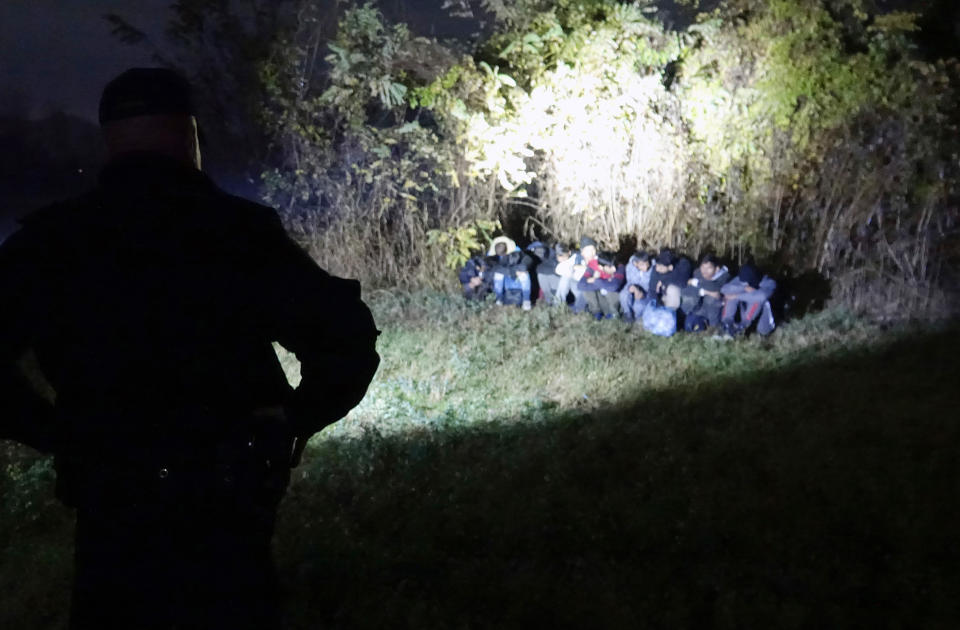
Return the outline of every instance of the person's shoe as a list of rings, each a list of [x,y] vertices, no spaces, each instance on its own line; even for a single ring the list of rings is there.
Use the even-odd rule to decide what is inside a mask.
[[[603,318],[603,314],[601,313],[597,313],[593,314],[593,316],[596,321],[601,321]]]
[[[605,319],[610,320],[618,319],[617,318],[616,314],[614,314],[614,313],[610,313],[605,315]]]
[[[503,300],[496,300],[495,305],[499,306],[503,306],[504,305],[502,301]]]
[[[724,335],[734,338],[743,335],[744,331],[744,327],[739,324],[735,322],[728,322],[722,325],[724,331]]]
[[[522,304],[522,308],[524,311],[528,311],[532,309],[531,301],[529,300],[524,300]]]

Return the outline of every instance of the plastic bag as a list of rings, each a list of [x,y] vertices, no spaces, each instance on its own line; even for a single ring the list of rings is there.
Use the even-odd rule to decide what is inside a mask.
[[[643,312],[642,321],[644,328],[648,331],[658,336],[669,337],[673,336],[677,330],[677,320],[676,311],[662,306],[649,305]]]

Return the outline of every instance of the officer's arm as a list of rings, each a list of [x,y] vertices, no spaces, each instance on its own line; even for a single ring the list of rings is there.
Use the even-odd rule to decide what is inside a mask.
[[[271,303],[266,306],[270,309],[275,340],[296,355],[301,364],[302,381],[298,388],[292,392],[286,406],[295,434],[303,438],[344,417],[363,397],[380,361],[374,345],[378,334],[370,311],[360,298],[359,282],[334,277],[324,271],[298,246],[288,237],[277,220],[274,227],[272,255],[268,264],[272,272]]]
[[[28,378],[28,371],[38,369],[29,349],[34,340],[36,327],[48,314],[43,303],[45,298],[38,257],[32,256],[33,247],[24,233],[18,232],[7,239],[0,248],[0,303],[4,304],[0,312],[0,439],[12,439],[48,453],[53,447],[53,404],[33,384],[37,379]]]

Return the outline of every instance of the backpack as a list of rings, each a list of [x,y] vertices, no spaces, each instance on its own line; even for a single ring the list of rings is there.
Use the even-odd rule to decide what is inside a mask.
[[[702,315],[690,314],[685,318],[684,329],[688,332],[698,332],[706,330],[709,325],[709,320]]]
[[[666,307],[650,304],[644,311],[642,317],[642,322],[645,329],[650,332],[658,336],[669,337],[673,336],[677,330],[677,316],[675,311]]]

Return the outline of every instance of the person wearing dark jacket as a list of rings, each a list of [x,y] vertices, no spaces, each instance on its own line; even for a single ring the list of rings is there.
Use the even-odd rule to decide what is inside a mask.
[[[551,304],[560,278],[554,274],[557,262],[552,248],[540,241],[534,241],[525,249],[530,259],[530,269],[532,284],[532,296],[538,296],[542,293],[545,304]]]
[[[776,289],[776,282],[753,265],[748,264],[741,268],[737,278],[724,285],[721,289],[724,299],[721,321],[728,335],[735,336],[745,333],[755,322],[758,334],[765,336],[773,332],[775,325],[770,300]]]
[[[569,268],[572,268],[572,254],[569,247],[561,243],[557,243],[550,254],[537,268],[538,279],[548,305],[566,305],[569,290],[569,280],[565,281],[562,269],[567,269],[566,274],[570,273]]]
[[[681,295],[681,309],[685,316],[687,330],[691,330],[718,326],[720,322],[723,299],[721,288],[728,282],[730,277],[726,266],[721,265],[718,259],[711,254],[703,255],[699,266],[694,272],[693,276],[682,290]]]
[[[189,84],[177,74],[163,69],[132,69],[106,85],[99,115],[110,158],[93,193],[31,213],[0,248],[0,437],[18,440],[55,457],[58,497],[77,510],[74,587],[70,623],[72,629],[204,627],[275,628],[279,625],[278,597],[269,547],[277,508],[306,438],[343,416],[361,400],[380,362],[374,345],[378,332],[356,281],[331,277],[288,237],[274,210],[221,192],[202,171]],[[302,383],[291,389],[276,356],[273,342],[295,353],[301,363]],[[30,379],[19,366],[23,356],[31,357]]]
[[[458,275],[464,297],[468,301],[482,301],[493,291],[492,273],[489,273],[486,260],[479,256],[474,256],[468,260],[460,270]]]
[[[688,258],[676,256],[669,248],[663,248],[657,256],[655,262],[655,266],[650,278],[650,288],[651,292],[663,306],[675,310],[680,307],[681,299],[681,292],[692,275],[692,266]]]
[[[604,254],[591,261],[579,283],[578,287],[586,302],[587,308],[597,319],[613,319],[619,316],[620,297],[619,292],[624,285],[626,275],[624,266],[616,264],[611,254]]]

